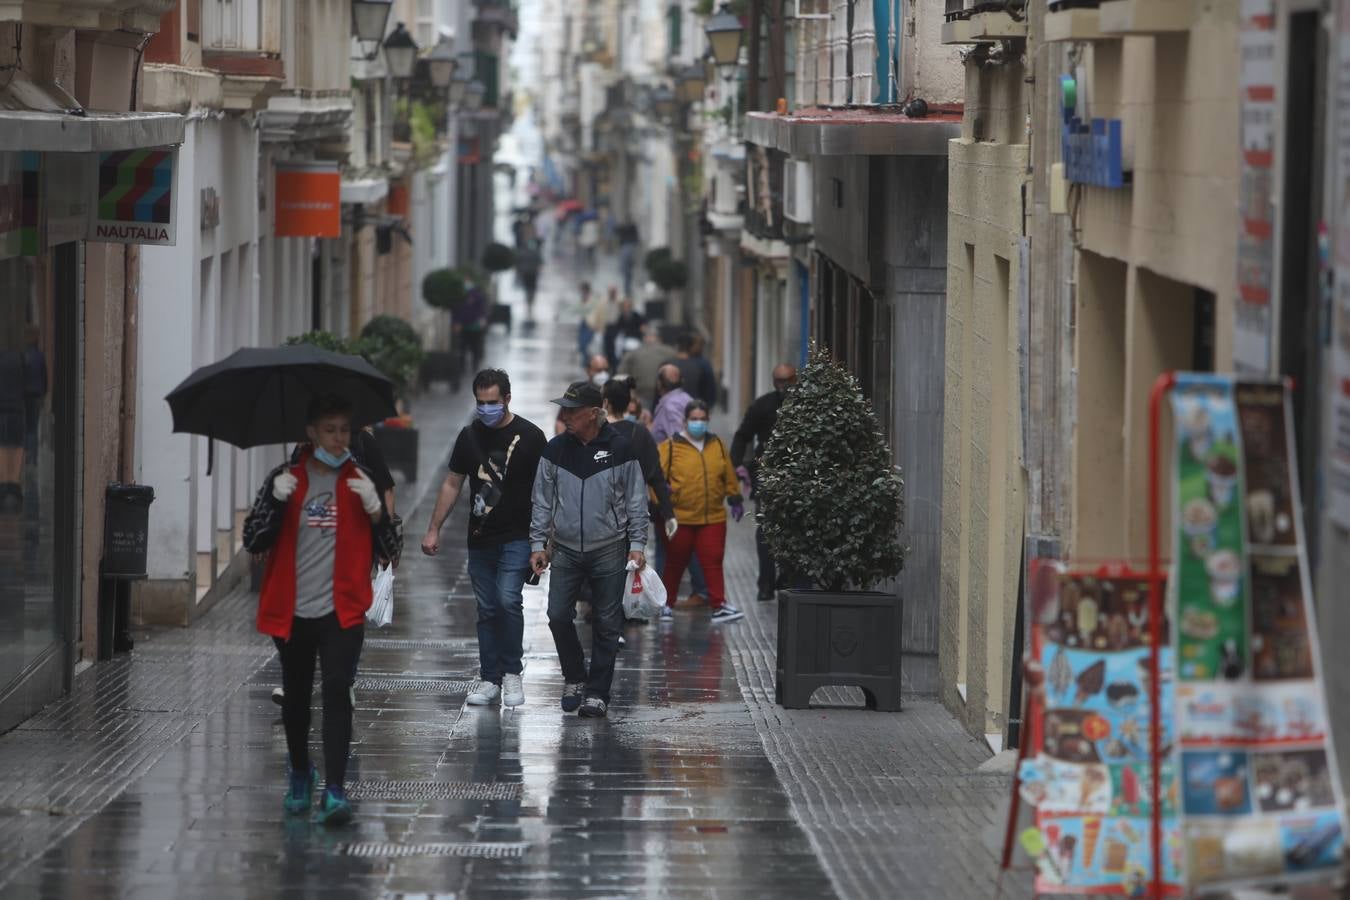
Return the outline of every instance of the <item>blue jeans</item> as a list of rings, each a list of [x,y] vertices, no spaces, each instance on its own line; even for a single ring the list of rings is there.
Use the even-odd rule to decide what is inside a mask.
[[[691,584],[691,594],[698,594],[708,598],[708,590],[701,565],[696,557],[691,557],[688,570]],[[661,574],[664,570],[667,548],[663,529],[661,534],[657,536],[656,543],[651,564],[654,572]],[[657,518],[653,518],[654,523]]]
[[[551,567],[548,607],[549,626],[554,638],[564,679],[568,683],[585,683],[586,697],[598,697],[608,703],[623,624],[622,594],[626,583],[627,542],[619,541],[606,547],[580,552],[555,544]],[[576,602],[583,583],[589,583],[594,620],[592,624],[592,657],[588,673],[583,649],[574,623]]]
[[[522,588],[529,571],[530,548],[527,540],[517,540],[496,546],[469,549],[468,569],[477,601],[477,630],[480,653],[480,676],[483,681],[500,684],[504,674],[520,674],[522,670],[523,617]]]

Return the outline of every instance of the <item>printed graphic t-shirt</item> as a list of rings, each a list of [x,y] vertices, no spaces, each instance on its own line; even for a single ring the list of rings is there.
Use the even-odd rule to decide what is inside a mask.
[[[467,476],[471,500],[468,546],[474,548],[497,546],[514,540],[528,540],[533,483],[540,459],[547,442],[542,431],[530,422],[516,415],[507,427],[492,429],[476,421],[462,430],[453,449],[449,467],[452,472]],[[502,483],[499,490],[485,469],[490,464]],[[477,448],[470,436],[470,428],[477,441]]]
[[[296,552],[296,595],[295,616],[308,619],[319,618],[333,611],[333,581],[338,513],[335,494],[338,475],[336,470],[318,471],[313,465],[307,469],[308,489],[301,511]]]

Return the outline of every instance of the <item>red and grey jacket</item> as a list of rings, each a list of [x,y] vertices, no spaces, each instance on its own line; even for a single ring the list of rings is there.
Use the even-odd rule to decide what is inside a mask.
[[[296,557],[301,512],[308,488],[307,462],[311,453],[306,452],[297,465],[277,467],[265,480],[244,526],[244,548],[253,554],[268,553],[257,614],[257,628],[262,633],[289,640],[296,601]],[[373,524],[360,499],[346,483],[361,467],[350,458],[338,472],[335,494],[338,511],[333,578],[334,610],[343,629],[361,624],[372,599],[371,571],[376,558],[397,559],[401,541],[396,524],[383,508],[379,522]],[[296,489],[284,504],[272,496],[272,480],[284,470],[298,478]]]

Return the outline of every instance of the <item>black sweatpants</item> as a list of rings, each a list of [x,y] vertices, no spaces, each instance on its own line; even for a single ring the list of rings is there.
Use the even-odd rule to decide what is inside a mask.
[[[352,710],[350,693],[364,636],[364,623],[345,629],[340,626],[334,612],[317,619],[293,618],[290,640],[274,639],[281,658],[284,694],[283,717],[292,769],[307,772],[310,765],[308,743],[311,719],[311,702],[316,656],[322,668],[323,738],[326,783],[331,786],[344,787],[352,730]]]

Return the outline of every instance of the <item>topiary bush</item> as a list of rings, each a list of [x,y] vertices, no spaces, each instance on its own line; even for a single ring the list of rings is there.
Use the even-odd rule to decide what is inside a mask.
[[[758,518],[774,559],[792,577],[805,578],[824,590],[841,591],[851,585],[863,591],[902,571],[905,551],[899,536],[903,523],[903,479],[895,467],[871,406],[853,375],[833,360],[825,349],[813,347],[808,364],[784,401],[760,463],[756,496],[760,504]]]
[[[395,316],[383,315],[374,318],[363,328],[358,346],[363,356],[394,382],[396,393],[403,394],[414,380],[425,357],[419,336],[409,322]]]
[[[324,350],[350,355],[363,355],[353,341],[328,331],[316,330],[287,338],[284,345],[291,345],[308,344]]]
[[[650,250],[644,255],[644,266],[649,274],[654,275],[655,270],[674,258],[669,247],[658,247]]]
[[[451,269],[446,268],[429,271],[422,281],[422,296],[426,303],[434,308],[449,311],[454,309],[465,299],[467,292],[465,281],[461,274]]]
[[[686,264],[682,261],[671,259],[666,259],[659,262],[656,268],[648,271],[652,279],[662,291],[668,291],[681,289],[686,286],[688,278],[688,272]]]
[[[482,260],[482,265],[490,274],[505,271],[514,267],[516,256],[515,251],[509,246],[499,243],[490,243],[484,249]]]

